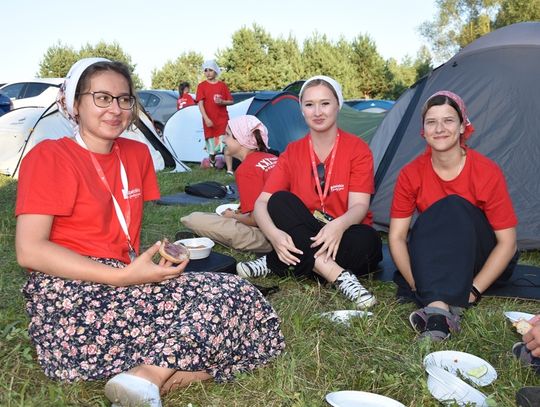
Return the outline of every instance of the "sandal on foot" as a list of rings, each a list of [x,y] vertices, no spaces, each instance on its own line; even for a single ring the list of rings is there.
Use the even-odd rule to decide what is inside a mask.
[[[449,338],[452,332],[458,332],[460,329],[460,316],[440,308],[434,307],[426,307],[410,313],[409,320],[414,330],[419,333],[418,337],[421,338],[427,337],[434,341],[441,341]]]

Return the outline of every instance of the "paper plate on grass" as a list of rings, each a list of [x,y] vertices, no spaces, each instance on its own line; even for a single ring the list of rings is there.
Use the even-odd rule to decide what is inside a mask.
[[[514,323],[520,320],[525,320],[527,321],[535,316],[534,314],[527,313],[523,312],[507,311],[509,312],[504,312],[505,317],[510,320],[510,322]]]
[[[364,317],[368,317],[374,314],[371,312],[355,310],[339,310],[337,311],[325,312],[320,314],[320,316],[330,319],[332,321],[345,324],[349,324],[351,318]]]
[[[486,386],[493,382],[497,377],[497,373],[491,364],[483,359],[468,353],[456,351],[441,351],[428,354],[424,359],[423,363],[426,370],[430,366],[437,366],[451,373],[456,376],[460,375],[478,386]]]
[[[333,392],[326,395],[326,400],[332,407],[406,407],[401,403],[388,397],[372,393],[361,391],[336,391],[338,392]]]
[[[433,365],[426,368],[429,375],[427,381],[427,385],[430,392],[435,398],[445,404],[449,403],[453,406],[455,402],[458,406],[473,405],[479,407],[487,406],[486,396],[482,393],[449,372],[439,367]]]
[[[227,210],[228,209],[230,209],[234,211],[238,210],[238,209],[240,205],[238,204],[233,203],[229,203],[227,204],[223,204],[218,206],[215,211],[216,213],[217,214],[221,216],[223,212]]]

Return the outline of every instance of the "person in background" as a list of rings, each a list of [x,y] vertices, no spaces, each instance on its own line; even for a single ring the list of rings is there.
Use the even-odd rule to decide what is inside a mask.
[[[495,163],[466,145],[474,129],[468,117],[464,102],[458,95],[448,91],[439,91],[427,99],[422,110],[422,134],[427,144],[426,151],[402,169],[396,183],[391,209],[389,235],[389,245],[392,257],[398,269],[393,278],[398,286],[398,296],[416,302],[421,308],[410,315],[410,323],[420,336],[436,341],[445,340],[453,332],[459,331],[460,316],[463,309],[479,302],[482,293],[498,280],[507,280],[511,275],[517,262],[516,227],[517,221],[502,171]],[[415,212],[420,213],[409,233],[412,217]]]
[[[190,90],[190,84],[187,82],[183,82],[179,84],[179,97],[177,101],[177,110],[180,110],[186,107],[191,106],[196,104],[195,101],[189,92]]]
[[[204,61],[202,67],[206,80],[200,83],[197,88],[196,99],[202,116],[204,133],[206,144],[206,148],[209,155],[210,165],[215,166],[216,161],[215,157],[217,153],[222,153],[224,149],[223,138],[229,117],[226,106],[233,104],[233,98],[227,86],[224,82],[217,79],[220,72],[218,65],[214,60]],[[226,170],[228,174],[233,175],[232,157],[225,153]]]
[[[240,206],[238,210],[227,210],[219,215],[214,213],[194,212],[180,219],[183,225],[194,231],[198,235],[208,237],[226,246],[239,250],[252,251],[258,253],[270,252],[273,248],[258,227],[253,215],[254,204],[277,161],[277,157],[268,152],[268,131],[265,125],[257,118],[251,115],[244,115],[233,119],[229,120],[224,141],[229,154],[241,161],[235,173],[240,201]]]
[[[162,258],[157,265],[152,259],[159,251],[160,241],[141,253],[139,249],[144,201],[159,199],[159,190],[151,156],[146,145],[120,136],[137,117],[135,90],[128,69],[124,64],[100,58],[90,58],[77,61],[69,71],[58,97],[59,107],[74,125],[73,135],[57,140],[45,140],[32,149],[24,159],[20,171],[16,208],[16,252],[18,263],[29,271],[23,291],[30,320],[29,335],[36,348],[39,363],[48,377],[66,382],[109,379],[105,386],[105,395],[116,406],[161,406],[160,392],[199,381],[214,378],[217,382],[232,380],[237,373],[246,372],[266,363],[282,351],[284,344],[278,316],[258,290],[237,276],[217,273],[183,273],[188,261],[174,265]]]
[[[277,165],[267,181],[255,205],[255,220],[272,245],[274,250],[267,255],[252,261],[237,263],[237,273],[243,277],[261,277],[269,274],[286,275],[291,267],[294,276],[319,276],[332,283],[346,297],[356,303],[357,308],[368,308],[376,303],[375,296],[362,286],[356,277],[375,270],[382,257],[382,243],[377,233],[371,226],[371,215],[368,209],[371,195],[374,191],[373,160],[368,145],[358,137],[338,129],[337,122],[338,113],[343,104],[342,87],[333,79],[326,76],[315,76],[305,82],[299,93],[300,104],[309,132],[305,137],[288,145],[284,153],[280,155]]]

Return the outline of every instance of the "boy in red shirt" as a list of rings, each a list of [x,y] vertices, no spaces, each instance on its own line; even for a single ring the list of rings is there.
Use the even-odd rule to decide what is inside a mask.
[[[210,60],[203,63],[202,68],[207,79],[198,85],[196,94],[196,98],[202,117],[205,140],[211,166],[215,166],[215,157],[217,153],[222,153],[224,149],[223,138],[229,117],[226,106],[233,104],[233,98],[226,84],[216,78],[220,75],[220,70],[215,60]],[[225,153],[225,159],[228,173],[232,175],[232,157]]]

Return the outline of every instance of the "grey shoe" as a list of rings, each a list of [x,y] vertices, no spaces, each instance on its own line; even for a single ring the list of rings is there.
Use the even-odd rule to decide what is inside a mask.
[[[265,255],[255,260],[244,262],[239,262],[236,267],[237,273],[240,277],[245,278],[253,278],[264,277],[272,273],[270,269],[268,268]]]
[[[364,287],[353,273],[347,270],[343,270],[334,283],[337,289],[347,298],[352,301],[356,302],[357,308],[364,309],[368,308],[376,304],[376,297]]]

